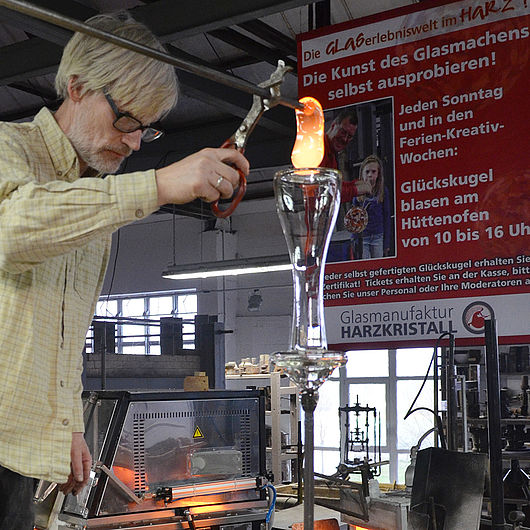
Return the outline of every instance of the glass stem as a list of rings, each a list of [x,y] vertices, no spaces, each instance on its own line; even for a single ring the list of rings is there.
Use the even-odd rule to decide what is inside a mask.
[[[311,349],[324,350],[328,347],[323,324],[324,320],[322,297],[320,289],[322,282],[323,269],[316,265],[304,270],[293,265],[293,312],[291,342],[291,349],[297,351]]]

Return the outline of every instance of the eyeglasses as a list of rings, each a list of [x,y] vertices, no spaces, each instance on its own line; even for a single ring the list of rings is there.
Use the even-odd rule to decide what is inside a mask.
[[[116,117],[112,125],[119,131],[125,133],[131,133],[141,129],[142,133],[142,141],[147,142],[151,142],[163,136],[164,132],[148,126],[144,126],[140,121],[132,116],[128,113],[120,112],[114,101],[106,89],[104,89],[103,93],[105,97]]]

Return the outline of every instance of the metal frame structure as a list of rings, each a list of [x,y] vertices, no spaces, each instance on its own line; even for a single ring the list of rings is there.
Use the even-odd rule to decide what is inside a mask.
[[[265,99],[271,97],[270,91],[243,80],[203,65],[196,64],[184,58],[179,58],[164,52],[118,36],[91,26],[55,11],[43,8],[23,0],[0,0],[0,5],[21,13],[58,26],[71,31],[80,32],[166,63],[183,70],[199,76]],[[278,104],[292,108],[303,109],[303,105],[293,100],[281,96],[275,99]]]

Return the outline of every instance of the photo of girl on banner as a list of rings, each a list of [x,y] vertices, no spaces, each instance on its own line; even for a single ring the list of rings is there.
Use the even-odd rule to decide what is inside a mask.
[[[328,252],[326,263],[395,256],[395,207],[394,194],[395,186],[393,132],[393,107],[391,98],[385,98],[325,112],[326,123],[325,138],[325,153],[321,166],[339,169],[343,175],[343,184],[341,192],[341,207]]]
[[[391,208],[388,191],[384,182],[382,161],[375,155],[369,155],[362,162],[359,172],[360,180],[369,184],[371,188],[368,193],[354,197],[352,202],[352,206],[346,214],[344,223],[346,228],[351,232],[352,248],[358,250],[353,254],[357,257],[360,253],[362,259],[379,258],[390,255],[391,229]],[[357,218],[361,222],[354,222]]]

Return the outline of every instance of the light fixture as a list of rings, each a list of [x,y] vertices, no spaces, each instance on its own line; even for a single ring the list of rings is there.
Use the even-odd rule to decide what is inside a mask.
[[[162,273],[163,277],[169,279],[200,279],[214,277],[243,275],[242,274],[262,273],[291,270],[292,266],[288,255],[278,255],[276,256],[271,256],[247,258],[242,258],[229,260],[179,265],[172,265],[167,270]]]

